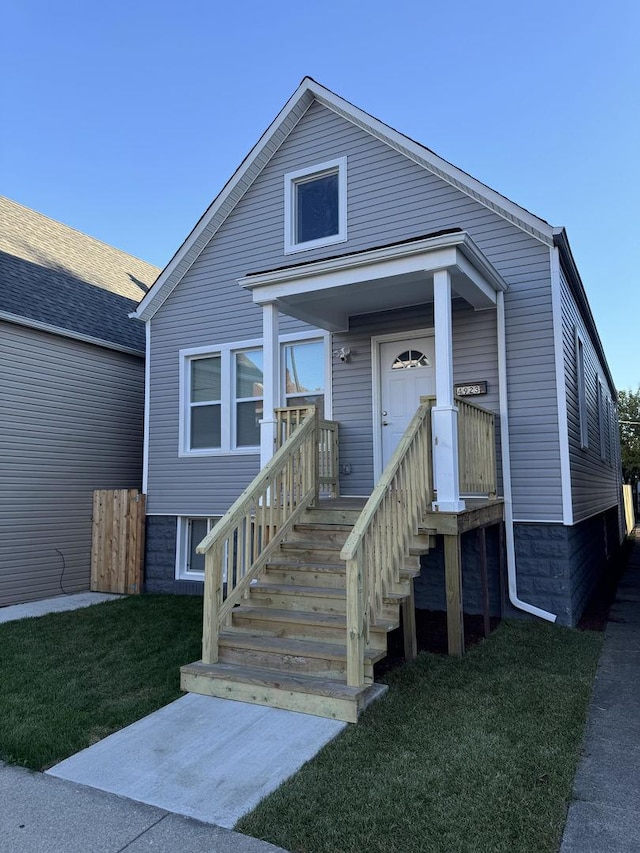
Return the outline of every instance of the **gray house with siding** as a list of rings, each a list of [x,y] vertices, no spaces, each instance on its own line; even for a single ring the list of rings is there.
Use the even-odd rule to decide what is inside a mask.
[[[0,197],[0,463],[0,606],[89,589],[90,574],[92,491],[97,488],[141,488],[144,392],[144,326],[127,317],[157,277],[158,269],[6,198]]]
[[[144,490],[147,496],[146,590],[191,593],[202,591],[204,557],[195,549],[273,455],[277,426],[274,409],[312,403],[339,426],[340,495],[367,498],[373,491],[422,398],[432,396],[434,513],[463,514],[477,495],[466,491],[460,474],[459,409],[454,387],[494,415],[498,497],[503,504],[508,606],[568,625],[575,625],[611,552],[621,543],[620,468],[615,388],[566,234],[307,77],[193,229],[136,311],[147,326],[147,369]],[[430,609],[444,605],[444,581],[437,581],[437,544],[415,581],[416,605]],[[472,552],[462,544],[464,585],[473,588]],[[464,607],[472,611],[478,603],[469,595]]]

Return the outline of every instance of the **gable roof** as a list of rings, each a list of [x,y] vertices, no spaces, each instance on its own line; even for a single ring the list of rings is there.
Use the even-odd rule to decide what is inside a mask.
[[[161,274],[150,292],[142,300],[134,316],[147,320],[153,316],[165,301],[266,165],[314,101],[319,103],[388,145],[547,245],[553,246],[553,229],[549,224],[446,161],[427,148],[356,107],[310,78],[306,77],[203,215]]]
[[[144,326],[127,316],[148,290],[159,273],[158,268],[8,199],[0,195],[0,318],[135,352],[145,352]]]

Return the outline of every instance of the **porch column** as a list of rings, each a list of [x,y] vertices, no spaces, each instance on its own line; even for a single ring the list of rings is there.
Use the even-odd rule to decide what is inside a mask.
[[[263,311],[263,417],[260,422],[260,443],[261,469],[274,455],[276,439],[276,421],[274,411],[280,404],[280,364],[279,341],[279,312],[276,303],[267,303],[262,305]]]
[[[457,512],[464,510],[465,502],[460,500],[459,487],[458,446],[458,408],[454,405],[453,382],[452,307],[451,277],[448,270],[438,270],[433,275],[434,295],[436,405],[432,410],[433,451],[435,488],[437,492],[436,501],[432,504],[435,510]]]

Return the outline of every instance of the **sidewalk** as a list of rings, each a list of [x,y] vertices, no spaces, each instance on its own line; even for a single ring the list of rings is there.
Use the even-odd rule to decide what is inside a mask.
[[[569,811],[560,853],[636,853],[640,848],[640,529],[636,528],[636,539],[626,571],[619,586],[615,603],[611,609],[605,635],[605,643],[596,676],[581,759],[574,782],[573,799]]]
[[[19,767],[8,766],[0,763],[0,849],[12,853],[122,853],[252,853],[283,853],[282,849],[218,826],[202,823],[167,811]]]

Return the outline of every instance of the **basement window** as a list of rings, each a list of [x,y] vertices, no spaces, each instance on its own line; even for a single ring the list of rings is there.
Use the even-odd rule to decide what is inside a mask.
[[[204,554],[197,554],[197,547],[217,522],[221,516],[212,517],[178,517],[176,560],[176,579],[204,580]]]
[[[284,250],[286,254],[346,241],[346,178],[347,158],[344,157],[286,174],[284,178],[285,202],[285,219]]]

